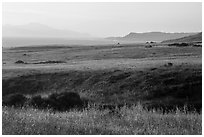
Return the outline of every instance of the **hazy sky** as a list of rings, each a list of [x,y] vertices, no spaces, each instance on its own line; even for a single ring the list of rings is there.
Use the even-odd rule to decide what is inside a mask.
[[[71,30],[90,34],[94,36],[99,36],[103,37],[110,36],[123,36],[131,32],[163,31],[168,32],[195,32],[202,31],[202,3],[162,3],[95,3],[41,3],[3,3],[3,13],[2,17],[3,19],[2,23],[5,24],[20,25],[34,22],[44,24],[56,28],[63,29],[67,29]]]

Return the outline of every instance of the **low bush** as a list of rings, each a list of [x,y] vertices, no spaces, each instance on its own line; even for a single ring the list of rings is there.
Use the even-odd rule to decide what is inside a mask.
[[[175,43],[171,44],[168,44],[168,46],[172,46],[183,47],[189,46],[189,44],[187,43]]]
[[[44,109],[51,109],[59,111],[66,111],[70,109],[78,109],[87,106],[88,102],[88,100],[84,99],[82,100],[79,95],[78,93],[70,92],[63,92],[61,93],[54,93],[49,96],[46,98],[42,98],[40,95],[29,98],[26,98],[24,95],[20,94],[11,94],[3,97],[3,106],[13,106],[18,107],[27,106],[25,105],[31,106],[35,108]]]
[[[49,61],[44,61],[33,63],[34,64],[52,64],[55,63],[53,64],[58,63],[67,63],[64,61],[57,61],[47,60]]]
[[[18,64],[25,64],[25,62],[21,60],[19,60],[14,63]]]
[[[54,109],[61,110],[67,110],[73,108],[78,108],[82,107],[83,104],[81,99],[79,95],[79,94],[72,92],[62,92],[64,93],[55,94],[57,93],[50,95],[48,98],[49,103],[50,101],[50,107],[51,105]]]
[[[30,105],[37,108],[49,108],[55,110],[61,111],[65,111],[74,108],[82,108],[84,106],[83,103],[83,102],[80,97],[79,94],[72,92],[64,92],[60,93],[54,93],[50,95],[46,98],[42,98],[41,96],[36,96],[31,98],[29,102],[29,106]]]
[[[47,108],[48,108],[49,105],[47,101],[39,95],[37,96],[35,96],[30,99],[28,104],[36,108],[42,108],[40,109]]]
[[[24,95],[20,94],[12,94],[8,95],[4,97],[3,96],[3,100],[2,105],[5,106],[9,106],[22,107],[25,103],[27,100],[27,99]]]

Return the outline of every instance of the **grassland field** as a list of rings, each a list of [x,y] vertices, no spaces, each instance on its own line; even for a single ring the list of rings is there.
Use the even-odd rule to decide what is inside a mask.
[[[22,94],[29,98],[38,95],[45,97],[53,93],[68,92],[75,92],[88,101],[91,106],[94,104],[108,104],[116,106],[123,106],[116,114],[109,113],[109,110],[99,110],[95,107],[79,111],[75,110],[66,112],[50,112],[50,110],[40,110],[28,107],[22,108],[17,108],[4,106],[2,110],[3,116],[3,134],[201,134],[202,112],[202,47],[169,47],[163,44],[155,45],[148,47],[144,44],[121,44],[119,45],[81,46],[68,46],[64,45],[60,46],[49,45],[28,47],[7,48],[3,48],[2,59],[2,97],[17,93]],[[18,61],[23,61],[20,63],[14,63]],[[186,111],[182,111],[184,107]],[[138,108],[138,102],[140,107]]]

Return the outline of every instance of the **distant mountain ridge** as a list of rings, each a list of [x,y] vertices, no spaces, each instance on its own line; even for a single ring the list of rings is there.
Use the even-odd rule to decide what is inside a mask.
[[[73,31],[69,30],[56,29],[48,26],[46,25],[41,24],[37,23],[28,23],[30,24],[22,25],[3,25],[2,30],[2,36],[5,37],[58,37],[75,38],[85,38],[90,37],[90,35]]]
[[[137,33],[132,32],[127,35],[123,37],[108,37],[107,39],[111,40],[126,41],[135,41],[140,42],[153,41],[160,42],[166,40],[180,38],[187,36],[197,34],[195,33],[174,33],[158,32],[153,32]]]
[[[176,39],[174,39],[162,41],[162,43],[181,43],[196,42],[202,42],[202,32],[199,33],[194,35],[192,35],[188,36]]]

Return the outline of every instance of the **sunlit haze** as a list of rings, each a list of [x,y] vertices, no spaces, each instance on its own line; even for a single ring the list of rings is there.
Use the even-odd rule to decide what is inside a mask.
[[[3,25],[7,24],[16,25],[22,25],[30,23],[38,23],[49,26],[53,28],[60,29],[65,29],[75,31],[77,32],[91,34],[89,35],[98,37],[119,36],[123,36],[131,32],[148,32],[152,31],[173,32],[198,32],[202,31],[202,3],[195,3],[3,3]]]

